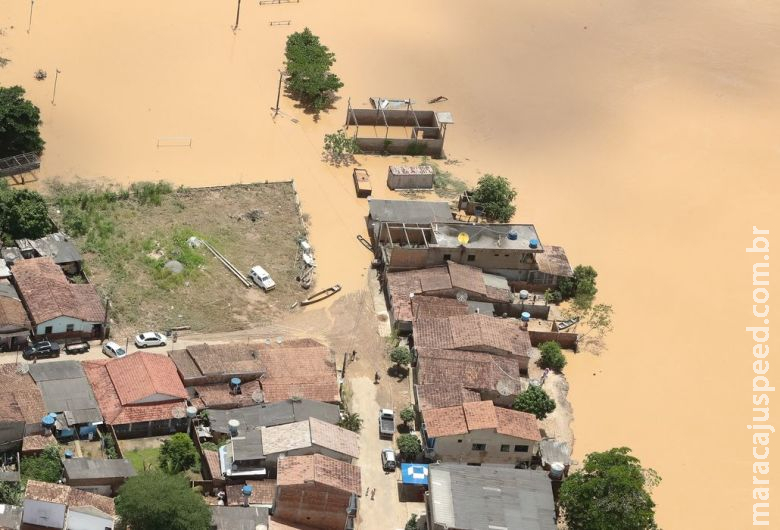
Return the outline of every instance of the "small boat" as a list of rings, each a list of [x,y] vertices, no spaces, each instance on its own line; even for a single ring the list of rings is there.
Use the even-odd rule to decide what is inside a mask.
[[[341,290],[341,286],[337,284],[333,286],[323,290],[317,292],[300,302],[300,305],[303,306],[309,305],[323,300],[335,294]]]

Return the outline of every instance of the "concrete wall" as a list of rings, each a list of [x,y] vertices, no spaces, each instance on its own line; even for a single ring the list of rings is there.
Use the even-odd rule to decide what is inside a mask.
[[[532,253],[513,249],[477,249],[464,247],[446,248],[440,247],[418,248],[411,248],[395,246],[389,253],[390,261],[386,265],[388,271],[406,270],[444,265],[449,261],[480,268],[487,272],[497,274],[508,278],[507,271],[511,271],[516,276],[523,276],[528,277],[529,273],[537,268]]]
[[[432,174],[428,175],[424,174],[394,174],[388,169],[387,182],[388,188],[393,190],[398,189],[433,189],[434,175]]]
[[[23,509],[23,523],[61,529],[64,527],[66,511],[66,506],[63,504],[58,504],[29,499],[25,499]]]
[[[163,435],[187,431],[188,418],[174,419],[169,420],[146,422],[141,422],[130,424],[113,425],[116,436],[120,439],[147,437]],[[178,404],[171,403],[171,408]]]
[[[80,479],[74,479],[68,478],[67,483],[70,486],[86,491],[106,496],[113,496],[124,483],[126,479],[123,477],[108,477],[106,478]]]
[[[442,158],[444,154],[442,139],[419,139],[409,138],[399,139],[397,138],[385,140],[384,138],[364,137],[358,137],[356,140],[361,152],[368,154],[383,154],[409,156],[428,156],[434,159]]]
[[[478,430],[462,435],[435,438],[433,450],[437,458],[444,462],[468,464],[472,463],[499,464],[512,465],[522,462],[529,462],[538,449],[538,443],[505,435],[499,434],[491,430]],[[514,452],[514,445],[528,445],[530,449],[526,452]],[[472,444],[482,443],[486,445],[486,451],[478,451],[472,450]],[[509,445],[509,452],[500,452],[501,444]],[[463,440],[459,444],[458,440]]]
[[[558,332],[529,331],[529,334],[532,345],[536,346],[541,343],[548,341],[555,341],[559,343],[563,349],[576,349],[578,334],[574,333]]]
[[[276,498],[273,509],[273,517],[277,519],[303,524],[325,530],[343,530],[346,523],[346,512],[350,495],[344,492],[316,484],[278,486]]]
[[[113,530],[114,526],[114,522],[112,518],[108,518],[86,513],[69,510],[67,516],[67,530],[104,530],[108,528]]]

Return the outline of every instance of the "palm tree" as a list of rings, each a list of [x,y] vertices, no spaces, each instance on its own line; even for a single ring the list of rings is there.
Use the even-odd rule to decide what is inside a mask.
[[[357,413],[351,413],[347,411],[343,415],[341,419],[338,424],[338,426],[357,433],[360,432],[362,425],[363,421]]]

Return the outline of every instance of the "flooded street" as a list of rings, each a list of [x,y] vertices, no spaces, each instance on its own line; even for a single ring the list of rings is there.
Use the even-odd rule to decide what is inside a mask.
[[[567,372],[575,419],[575,457],[624,444],[664,478],[654,494],[660,526],[666,529],[730,529],[750,525],[752,460],[750,435],[752,359],[750,349],[752,259],[745,252],[754,225],[780,234],[780,139],[780,3],[673,0],[451,3],[440,0],[392,3],[302,0],[300,4],[262,6],[245,1],[238,30],[234,33],[235,3],[198,0],[35,2],[29,33],[30,2],[0,0],[0,56],[11,60],[0,71],[0,85],[21,84],[41,110],[46,148],[38,178],[79,176],[122,182],[164,179],[187,187],[295,178],[318,261],[318,286],[340,283],[347,294],[365,286],[369,254],[354,237],[365,230],[366,201],[355,197],[350,168],[335,168],[320,161],[322,138],[344,124],[348,97],[356,107],[368,107],[368,97],[413,98],[416,109],[429,109],[426,100],[443,95],[449,100],[431,108],[452,111],[456,123],[448,128],[445,147],[453,174],[472,183],[486,171],[510,178],[519,192],[516,221],[534,223],[544,244],[563,244],[572,263],[592,264],[599,273],[599,300],[615,307],[615,330],[602,353],[571,356]],[[316,121],[283,96],[280,116],[273,115],[286,35],[309,26],[336,55],[334,70],[345,84],[334,107]],[[389,158],[358,157],[371,174],[375,198],[395,195],[384,186]],[[32,77],[39,67],[49,74],[43,82]],[[290,26],[269,23],[289,19]]]

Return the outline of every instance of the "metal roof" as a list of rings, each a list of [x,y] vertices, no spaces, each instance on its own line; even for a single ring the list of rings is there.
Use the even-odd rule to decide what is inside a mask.
[[[429,468],[430,514],[433,524],[449,528],[481,530],[488,528],[492,530],[555,530],[555,512],[551,482],[544,472],[491,466],[473,466],[450,464],[431,464]]]
[[[234,419],[240,421],[239,432],[244,432],[264,426],[268,427],[301,421],[313,417],[329,423],[337,423],[340,419],[339,409],[337,405],[308,400],[293,401],[288,400],[267,404],[261,404],[228,410],[212,409],[207,410],[209,417],[211,429],[216,432],[229,433],[228,421]]]
[[[65,475],[68,480],[78,480],[107,478],[128,477],[135,476],[136,472],[129,460],[123,459],[101,459],[79,458],[63,459],[63,465],[65,469]]]
[[[56,361],[58,362],[36,364],[30,365],[30,375],[36,383],[42,395],[47,412],[70,412],[65,417],[71,427],[78,424],[103,422],[98,404],[80,363],[75,361]]]
[[[256,460],[264,458],[262,438],[260,431],[251,430],[240,436],[232,438],[233,459],[239,461],[248,460]]]
[[[373,221],[386,222],[415,223],[453,222],[453,217],[448,203],[441,201],[424,201],[390,200],[373,199],[369,198],[369,216]]]
[[[269,522],[268,512],[268,508],[257,507],[253,506],[248,507],[216,506],[210,506],[212,513],[212,526],[218,530],[256,530],[263,525],[267,526]]]
[[[20,528],[22,519],[22,507],[5,504],[0,504],[0,528],[12,530],[17,530]]]

